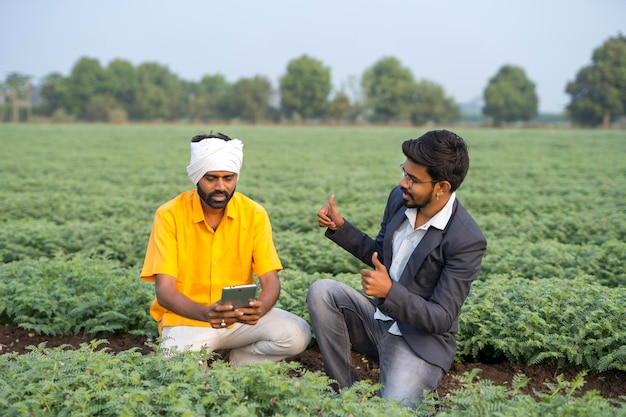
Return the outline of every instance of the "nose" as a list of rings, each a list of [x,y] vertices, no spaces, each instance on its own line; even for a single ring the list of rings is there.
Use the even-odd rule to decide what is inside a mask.
[[[218,190],[225,190],[226,188],[226,182],[224,178],[218,178],[215,184],[215,188]]]

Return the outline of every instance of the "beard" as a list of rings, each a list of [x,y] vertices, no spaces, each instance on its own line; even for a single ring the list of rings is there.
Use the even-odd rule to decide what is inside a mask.
[[[419,210],[425,207],[432,202],[433,197],[434,187],[432,189],[430,194],[421,201],[416,201],[414,196],[408,189],[400,187],[406,195],[410,196],[411,201],[404,200],[404,205],[408,208],[415,208]]]
[[[234,194],[235,190],[230,194],[226,191],[213,191],[209,193],[204,193],[201,188],[197,185],[197,191],[202,201],[203,201],[210,207],[214,209],[224,209]],[[215,199],[216,196],[225,196],[226,198],[222,200]]]

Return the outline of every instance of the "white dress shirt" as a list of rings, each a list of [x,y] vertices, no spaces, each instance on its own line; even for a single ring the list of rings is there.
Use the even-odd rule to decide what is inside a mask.
[[[390,276],[394,281],[398,282],[402,272],[406,266],[410,257],[422,239],[429,227],[433,227],[443,230],[451,218],[453,205],[456,198],[455,193],[452,193],[451,197],[443,208],[424,224],[416,228],[414,226],[416,220],[417,212],[417,208],[406,208],[405,213],[406,218],[394,233],[392,244],[393,255],[391,267],[388,272]],[[377,308],[374,317],[375,319],[387,321],[394,319],[385,314]],[[398,326],[395,322],[389,329],[389,332],[396,335],[402,335]]]

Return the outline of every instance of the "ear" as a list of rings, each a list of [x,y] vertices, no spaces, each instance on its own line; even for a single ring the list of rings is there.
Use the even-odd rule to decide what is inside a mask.
[[[441,192],[446,193],[450,193],[451,189],[451,184],[447,181],[444,180],[437,183]]]

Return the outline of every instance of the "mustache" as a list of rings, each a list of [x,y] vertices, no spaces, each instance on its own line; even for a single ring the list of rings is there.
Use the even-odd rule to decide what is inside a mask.
[[[212,197],[218,195],[230,196],[228,195],[230,194],[226,191],[216,191],[218,190],[211,192],[207,194],[207,197]]]

